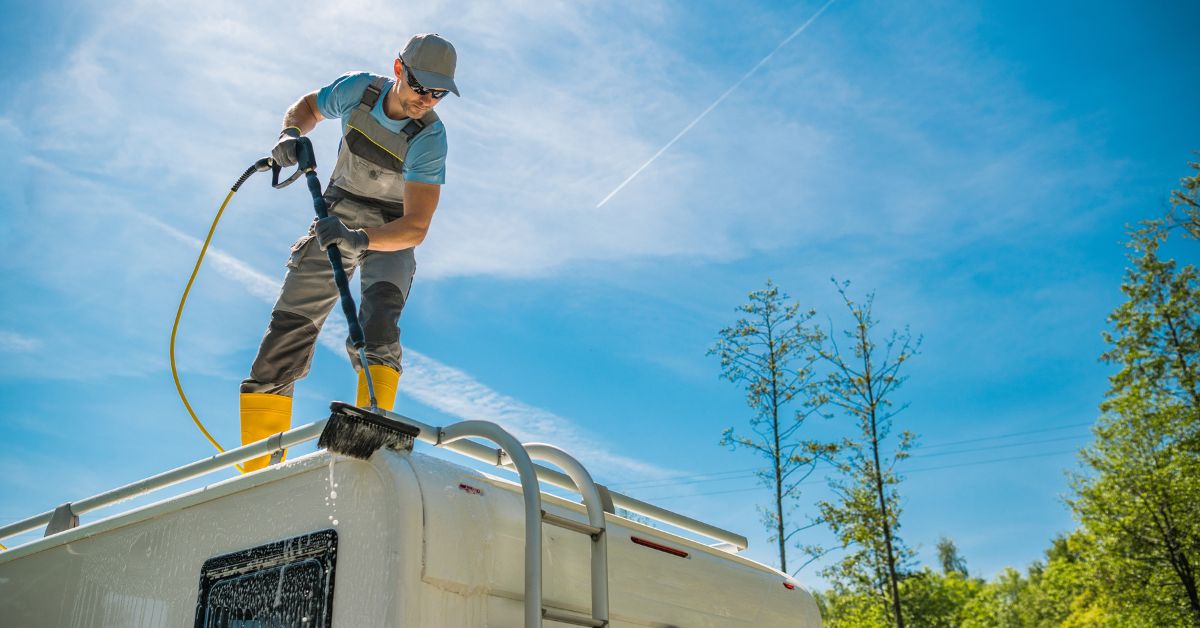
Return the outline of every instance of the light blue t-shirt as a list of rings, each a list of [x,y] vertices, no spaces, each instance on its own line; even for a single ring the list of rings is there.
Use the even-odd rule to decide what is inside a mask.
[[[406,180],[440,185],[445,183],[445,164],[447,152],[447,142],[445,128],[440,119],[414,137],[409,146],[403,171]],[[377,76],[367,72],[351,72],[341,76],[332,83],[319,90],[317,96],[317,109],[324,118],[341,118],[343,137],[346,131],[347,118],[354,108],[358,106],[367,87]],[[384,114],[384,103],[386,95],[395,81],[388,80],[385,84],[381,95],[371,112],[372,116],[388,130],[399,133],[410,119],[394,120]]]

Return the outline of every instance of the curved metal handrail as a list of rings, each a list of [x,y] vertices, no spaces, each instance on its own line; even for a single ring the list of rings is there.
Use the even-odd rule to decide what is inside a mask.
[[[497,424],[481,421],[463,421],[449,426],[438,431],[437,445],[447,445],[469,437],[481,437],[495,442],[512,461],[517,470],[523,490],[526,522],[525,537],[525,562],[524,575],[525,591],[524,608],[526,628],[540,628],[542,616],[542,571],[541,552],[542,544],[540,488],[535,470],[529,455],[519,441]]]

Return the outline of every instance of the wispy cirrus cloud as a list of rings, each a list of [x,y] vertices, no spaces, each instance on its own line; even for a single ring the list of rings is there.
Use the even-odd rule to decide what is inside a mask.
[[[404,384],[400,392],[444,413],[462,419],[494,422],[511,431],[523,442],[549,442],[570,452],[597,472],[615,479],[665,477],[679,472],[617,454],[598,437],[583,430],[567,418],[528,404],[490,388],[462,370],[445,364],[421,352],[406,347]],[[278,294],[278,280],[258,271],[242,261],[215,247],[209,247],[206,258],[215,270],[266,303],[273,303]],[[318,344],[348,361],[345,347],[346,323],[335,315],[326,320]],[[203,242],[151,216],[139,215],[141,220],[160,229],[187,246],[198,249]]]
[[[404,392],[421,402],[463,419],[495,422],[509,429],[523,442],[546,442],[564,449],[598,474],[611,479],[640,478],[661,478],[679,473],[655,464],[614,453],[614,447],[605,439],[580,428],[570,420],[548,411],[524,403],[494,390],[479,382],[465,372],[410,349],[406,351],[405,383]]]
[[[13,353],[31,353],[40,349],[43,344],[40,339],[16,332],[5,330],[0,330],[0,352]]]
[[[12,109],[36,107],[44,116],[28,146],[78,172],[110,175],[116,185],[152,180],[173,198],[163,219],[180,226],[196,212],[184,199],[226,185],[231,172],[268,149],[282,111],[297,97],[351,68],[384,72],[407,31],[440,30],[458,45],[464,97],[440,106],[451,140],[448,182],[434,227],[421,252],[424,281],[466,276],[561,277],[575,265],[676,258],[705,262],[738,260],[804,243],[832,259],[854,255],[863,263],[936,255],[952,247],[1045,220],[1032,206],[1052,201],[1068,183],[1112,168],[1066,156],[1083,154],[1069,125],[1044,125],[1045,113],[997,63],[979,55],[961,35],[899,8],[865,12],[817,1],[782,12],[747,5],[721,24],[721,56],[680,45],[679,34],[688,27],[689,7],[665,0],[635,5],[436,2],[400,7],[363,0],[279,23],[270,7],[227,1],[163,5],[133,0],[97,15],[90,30],[55,73],[90,93],[88,118],[83,119],[70,102],[43,102],[40,76],[10,98]],[[289,202],[277,195],[254,208],[255,236],[232,233],[224,247],[246,260],[262,239],[295,237],[270,217]],[[335,124],[324,124],[313,133],[321,163],[330,164],[338,141]],[[365,41],[333,33],[374,32],[375,23],[397,24],[396,35]],[[284,41],[304,41],[322,51],[297,66]],[[856,31],[876,33],[867,52],[842,39],[851,19]],[[1015,180],[1032,199],[1014,204],[1010,191]],[[622,191],[596,211],[596,201],[616,186]],[[897,63],[881,64],[866,55],[900,55]],[[128,102],[156,103],[130,116]],[[691,120],[685,137],[677,132],[680,120]],[[1047,165],[1075,163],[1073,173]]]
[[[150,180],[179,199],[223,186],[238,166],[270,148],[281,113],[297,97],[354,68],[386,72],[400,41],[332,36],[344,32],[374,32],[378,23],[398,24],[396,39],[421,30],[440,30],[455,42],[460,52],[459,77],[465,96],[439,106],[451,139],[448,180],[434,230],[423,247],[422,274],[425,280],[478,275],[522,277],[559,275],[572,264],[661,257],[731,259],[785,242],[785,238],[743,233],[739,226],[777,211],[770,205],[755,205],[735,214],[700,181],[721,179],[696,146],[708,146],[735,120],[739,136],[766,137],[775,129],[774,105],[746,101],[744,92],[733,89],[672,153],[656,160],[652,179],[645,174],[626,186],[621,196],[597,212],[594,203],[667,140],[660,131],[692,117],[715,96],[713,79],[724,71],[673,47],[669,35],[687,18],[688,7],[663,1],[626,6],[580,3],[549,5],[538,2],[474,3],[429,2],[418,8],[354,1],[337,11],[314,11],[282,25],[269,8],[226,1],[164,5],[134,0],[97,15],[94,25],[54,74],[90,93],[88,119],[77,116],[72,102],[43,102],[36,80],[14,98],[14,106],[47,109],[31,144],[38,153],[66,163],[69,169],[113,178],[114,185]],[[789,121],[805,138],[787,158],[805,164],[818,157],[821,131],[800,120]],[[748,38],[738,73],[768,52],[794,25],[765,42]],[[320,162],[330,164],[337,144],[336,123],[314,132]],[[285,42],[297,41],[323,51],[298,65]],[[168,207],[168,222],[179,225],[195,210],[176,201]],[[225,247],[239,255],[256,240],[235,233]],[[753,187],[751,180],[731,176],[735,189]],[[155,103],[132,114],[128,103]],[[285,237],[284,230],[265,225],[270,234]],[[278,197],[263,208],[284,207]]]

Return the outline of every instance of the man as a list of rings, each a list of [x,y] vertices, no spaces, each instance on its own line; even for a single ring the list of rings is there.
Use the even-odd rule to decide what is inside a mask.
[[[394,63],[394,79],[361,72],[345,74],[326,87],[301,97],[285,114],[279,140],[271,156],[283,168],[296,164],[296,140],[326,118],[342,119],[343,138],[325,195],[331,216],[315,222],[308,233],[293,246],[284,283],[248,379],[241,383],[240,407],[243,445],[290,428],[294,382],[308,374],[319,329],[339,297],[325,249],[337,245],[348,273],[361,266],[360,320],[365,334],[368,365],[361,365],[357,352],[348,347],[352,363],[359,374],[357,405],[368,405],[364,367],[370,370],[380,408],[392,408],[401,369],[398,321],[416,271],[413,249],[423,241],[438,203],[447,149],[445,129],[432,109],[449,93],[459,94],[453,78],[457,53],[451,44],[437,34],[414,35]],[[263,457],[243,464],[246,473],[266,466],[269,458]]]

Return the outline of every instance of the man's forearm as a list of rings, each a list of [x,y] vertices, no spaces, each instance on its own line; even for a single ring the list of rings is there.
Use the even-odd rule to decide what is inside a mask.
[[[286,112],[283,119],[283,128],[295,127],[300,130],[302,135],[310,132],[323,118],[316,107],[316,92],[314,91],[295,102]]]
[[[379,251],[396,251],[414,247],[422,243],[428,231],[428,225],[420,225],[403,217],[378,227],[365,229],[369,240],[368,250]]]
[[[423,183],[406,180],[404,184],[405,211],[403,217],[378,227],[365,229],[369,239],[368,250],[383,251],[395,251],[415,247],[423,242],[431,223],[439,201],[441,185]]]

